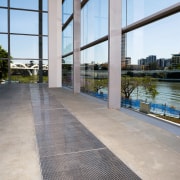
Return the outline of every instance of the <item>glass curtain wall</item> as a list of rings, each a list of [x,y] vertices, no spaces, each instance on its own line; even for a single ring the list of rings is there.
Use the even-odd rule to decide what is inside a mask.
[[[47,82],[48,70],[48,51],[47,49],[48,45],[47,36],[48,38],[47,19],[47,0],[33,0],[29,1],[17,0],[4,0],[0,2],[0,14],[1,18],[0,35],[0,40],[1,52],[4,52],[4,55],[0,54],[0,75],[1,83],[11,82],[28,83]]]
[[[180,110],[180,44],[179,46],[180,38],[179,34],[180,30],[180,13],[176,13],[166,17],[123,34],[122,45],[123,43],[122,53],[123,55],[121,64],[122,72],[122,98],[126,98],[122,105],[127,107],[131,107],[137,109],[141,109],[141,103],[144,102],[148,104],[152,113],[167,114],[172,115],[171,112],[176,110]],[[176,0],[169,0],[165,1],[161,0],[157,1],[135,0],[123,0],[123,27],[136,23],[140,20],[160,11],[175,5],[175,4],[180,2]],[[177,113],[175,116],[180,117]],[[173,111],[168,111],[168,108]]]
[[[62,63],[62,81],[63,86],[66,86],[72,88],[73,84],[73,59],[72,55],[66,56],[68,57],[63,58]],[[62,39],[62,45],[63,51],[62,49],[63,55],[64,55],[69,53],[73,51],[73,22],[72,20],[64,30],[62,34],[63,38]]]
[[[108,45],[107,40],[99,40],[108,34],[108,0],[100,0],[98,1],[94,0],[90,0],[85,3],[81,0],[81,4],[85,4],[81,7],[81,61],[80,74],[81,78],[80,81],[80,85],[81,91],[90,94],[106,93],[105,94],[107,98],[108,76]],[[62,13],[63,20],[63,41],[62,39],[63,45],[63,59],[62,61],[63,77],[62,81],[64,86],[67,86],[72,88],[73,84],[73,0],[63,0],[63,15]]]
[[[108,44],[107,40],[103,42],[99,41],[102,37],[107,36],[108,32],[108,0],[101,0],[97,1],[95,0],[91,0],[81,9],[81,47],[87,47],[81,51],[81,91],[89,94],[96,95],[104,95],[107,99],[108,89]],[[90,47],[89,44],[93,44]]]
[[[141,102],[147,103],[150,107],[152,104],[157,107],[160,105],[164,107],[155,111],[165,112],[168,107],[175,110],[180,108],[180,95],[179,97],[180,87],[180,61],[179,59],[180,55],[179,44],[180,36],[178,36],[180,30],[179,11],[168,13],[168,15],[162,15],[162,12],[166,12],[170,9],[174,11],[173,8],[178,5],[179,1],[175,0],[167,1],[159,0],[161,1],[132,0],[122,0],[122,25],[123,27],[121,57],[122,82],[121,85],[122,105],[128,107],[132,107],[136,109],[141,109]],[[82,1],[81,14],[81,82],[81,91],[86,93],[95,95],[108,93],[108,19],[108,0],[91,0],[87,1]],[[62,2],[64,7],[63,26],[63,48],[64,84],[72,86],[73,46],[73,15],[72,0],[66,0]],[[161,14],[160,18],[154,20],[145,24],[144,21],[156,16]],[[137,26],[132,29],[124,31],[135,24],[139,24],[139,22],[143,22],[140,27]]]
[[[73,84],[73,55],[72,57],[73,51],[73,18],[70,17],[72,17],[73,11],[73,0],[66,0],[63,2],[62,9],[62,19],[63,24],[65,24],[67,23],[66,27],[63,29],[62,36],[62,53],[64,57],[63,56],[62,65],[62,85],[67,87],[72,88]],[[71,19],[68,23],[69,18],[72,18]]]
[[[82,51],[81,54],[81,91],[87,93],[91,95],[96,95],[94,96],[100,95],[104,95],[101,97],[107,98],[108,90],[108,44],[106,40],[105,42],[98,44]]]

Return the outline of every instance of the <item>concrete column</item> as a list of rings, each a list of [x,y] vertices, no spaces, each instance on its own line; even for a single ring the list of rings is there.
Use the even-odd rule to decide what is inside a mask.
[[[74,10],[73,29],[73,83],[74,93],[79,93],[80,91],[80,63],[81,59],[80,48],[80,41],[81,33],[80,35],[81,25],[81,0],[75,0],[74,3]]]
[[[61,59],[62,53],[62,9],[62,0],[48,0],[48,57],[49,61],[48,68],[48,79],[49,87],[62,87],[62,57]]]
[[[109,95],[108,106],[109,108],[118,109],[120,108],[120,103],[121,97],[120,92],[121,94],[121,23],[122,5],[121,0],[109,0],[109,24],[108,43],[108,52],[109,70],[109,91],[108,89]]]

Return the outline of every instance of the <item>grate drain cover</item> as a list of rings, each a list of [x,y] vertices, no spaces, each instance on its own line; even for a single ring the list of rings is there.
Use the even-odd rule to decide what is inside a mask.
[[[94,150],[86,152],[75,153],[62,155],[58,156],[49,157],[45,157],[41,158],[41,162],[43,178],[45,179],[52,180],[61,180],[59,179],[66,180],[73,179],[73,180],[77,179],[78,180],[113,180],[137,180],[141,179],[134,173],[121,161],[115,156],[107,149],[102,149],[100,150]]]
[[[37,140],[39,151],[42,173],[44,180],[122,180],[139,180],[140,178],[132,171],[120,160],[110,151],[87,129],[66,109],[62,105],[56,101],[55,97],[54,97],[48,93],[48,88],[45,86],[31,86],[31,97],[36,133]]]

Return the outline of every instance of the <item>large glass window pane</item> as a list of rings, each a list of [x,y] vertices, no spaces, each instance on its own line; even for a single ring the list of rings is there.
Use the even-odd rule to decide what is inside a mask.
[[[66,54],[73,51],[73,22],[71,22],[64,30],[62,34],[63,38],[63,44],[62,42],[63,50],[63,54]]]
[[[17,83],[37,83],[39,79],[39,61],[35,60],[28,60],[30,61],[24,60],[12,60],[11,67],[11,78],[12,82]],[[43,61],[43,82],[47,83],[48,79],[48,66],[47,61]]]
[[[126,56],[127,64],[123,68],[122,72],[123,76],[130,79],[130,81],[127,79],[130,82],[131,86],[136,85],[141,82],[147,86],[145,87],[155,86],[158,93],[153,99],[152,93],[147,93],[142,85],[136,87],[130,95],[129,99],[136,100],[141,100],[151,104],[152,109],[153,113],[162,113],[164,108],[180,109],[180,85],[179,81],[180,73],[180,50],[179,46],[180,38],[179,34],[180,30],[180,21],[176,21],[180,18],[180,13],[176,14],[168,17],[128,33],[126,36],[127,40],[127,52]],[[144,82],[141,80],[144,79]]]
[[[14,58],[33,58],[38,59],[38,37],[34,36],[27,36],[17,35],[19,36],[12,35],[11,38],[11,56]]]
[[[48,0],[43,0],[43,10],[46,11],[48,10]]]
[[[19,11],[17,11],[19,10],[11,10],[11,33],[17,33],[34,34],[38,34],[38,13],[36,12]]]
[[[173,5],[180,2],[178,1],[180,0],[159,0],[157,1],[153,0],[147,1],[149,0],[124,0],[122,1],[123,7],[123,26],[125,26],[126,13],[125,12],[127,9],[127,24],[130,24],[145,17],[157,12],[163,9]],[[127,7],[126,9],[126,5],[127,3]]]
[[[48,23],[47,25],[48,21],[48,14],[47,13],[43,13],[43,35],[47,35],[48,33]]]
[[[104,36],[108,34],[108,0],[98,0],[100,1],[94,0],[90,0],[92,1],[88,1],[88,2],[83,8],[81,12],[81,44],[82,46],[91,42]]]
[[[102,43],[82,51],[81,52],[81,91],[89,94],[96,95],[94,96],[99,95],[103,97],[103,98],[107,98],[108,89],[107,91],[108,85],[108,43],[107,41]]]
[[[131,63],[134,64],[138,64],[138,60],[144,58],[145,58],[151,55],[155,55],[157,59],[162,58],[168,59],[172,57],[172,53],[173,54],[179,53],[180,49],[179,46],[180,38],[179,34],[180,30],[180,21],[176,20],[180,18],[180,13],[171,16],[150,24],[138,29],[128,33],[127,38],[127,56],[132,58],[131,59]]]
[[[62,82],[63,86],[69,87],[72,88],[73,80],[73,56],[71,56],[73,55],[69,56],[65,58],[63,58],[62,63]]]
[[[5,9],[0,9],[0,15],[1,19],[0,26],[0,32],[7,32],[8,30],[8,25],[7,21],[8,23],[7,10]]]
[[[29,1],[21,0],[10,0],[10,6],[14,8],[20,8],[29,9],[33,9],[38,10],[38,0],[27,0]]]
[[[48,37],[43,37],[43,59],[48,59]]]
[[[0,6],[4,6],[7,7],[7,0],[1,0],[0,2]]]
[[[63,25],[71,15],[73,12],[73,0],[65,0],[62,7],[62,17]]]

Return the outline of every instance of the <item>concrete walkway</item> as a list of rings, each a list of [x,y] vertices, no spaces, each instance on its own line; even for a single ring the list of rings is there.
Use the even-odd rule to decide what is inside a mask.
[[[121,160],[141,178],[147,180],[176,180],[180,179],[180,173],[179,169],[180,159],[180,139],[179,134],[180,128],[178,127],[166,124],[166,126],[170,126],[170,128],[166,128],[156,125],[156,123],[150,123],[147,121],[148,117],[139,114],[135,116],[134,112],[123,110],[120,111],[106,108],[106,103],[95,98],[80,94],[75,95],[69,90],[56,88],[54,89],[48,89],[49,94],[57,100],[106,146]],[[38,85],[31,86],[30,85],[6,85],[0,88],[0,156],[1,154],[0,171],[1,179],[6,180],[13,179],[26,180],[30,179],[35,180],[41,179],[41,172],[39,164],[39,157],[36,142],[33,116],[30,93],[30,89],[38,87]]]
[[[31,100],[29,85],[20,85],[14,84],[8,85],[0,86],[0,180],[41,180],[41,173],[39,163],[38,150],[36,144],[36,140],[34,122],[32,111]]]

